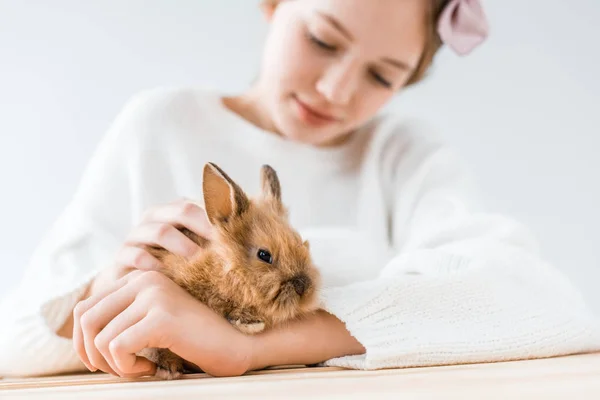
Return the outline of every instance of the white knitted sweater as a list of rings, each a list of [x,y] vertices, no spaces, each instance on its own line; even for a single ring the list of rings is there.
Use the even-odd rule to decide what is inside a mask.
[[[302,145],[260,130],[223,107],[218,94],[200,89],[162,89],[147,91],[134,97],[119,115],[87,166],[76,194],[33,254],[21,284],[3,299],[0,309],[0,376],[52,374],[86,369],[74,352],[71,341],[55,335],[93,275],[110,263],[117,248],[148,206],[184,197],[201,199],[202,164],[214,161],[252,195],[259,190],[259,169],[262,164],[272,164],[281,178],[283,199],[290,210],[291,221],[311,243],[314,258],[324,277],[322,307],[344,321],[350,333],[366,347],[366,354],[329,360],[325,364],[364,369],[418,366],[543,357],[600,349],[600,324],[568,281],[541,258],[527,228],[506,217],[484,212],[475,199],[468,172],[452,150],[437,143],[422,126],[383,117],[374,120],[342,147],[324,149]]]

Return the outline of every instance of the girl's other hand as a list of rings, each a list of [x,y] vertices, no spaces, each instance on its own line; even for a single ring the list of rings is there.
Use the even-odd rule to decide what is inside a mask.
[[[114,282],[133,270],[160,271],[165,266],[145,249],[145,246],[160,247],[172,253],[187,258],[193,258],[201,249],[197,244],[181,232],[178,228],[186,228],[200,237],[210,239],[213,233],[211,226],[202,207],[190,200],[183,198],[174,202],[150,208],[144,214],[140,222],[130,233],[122,246],[118,251],[113,265],[100,273],[93,281],[89,294],[90,296],[100,292],[108,285],[112,285]]]

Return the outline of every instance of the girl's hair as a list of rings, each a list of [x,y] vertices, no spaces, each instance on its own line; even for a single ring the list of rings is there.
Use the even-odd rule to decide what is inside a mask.
[[[410,86],[422,80],[425,76],[430,67],[437,52],[441,47],[443,43],[437,31],[438,21],[443,10],[450,0],[429,0],[429,5],[426,17],[426,39],[425,46],[421,55],[419,62],[412,75],[405,86]]]
[[[443,10],[450,0],[429,0],[429,5],[425,21],[426,27],[426,42],[418,64],[405,86],[409,86],[419,82],[425,77],[427,72],[432,64],[435,56],[443,44],[437,30],[438,21]],[[275,6],[284,0],[262,0],[262,5]]]

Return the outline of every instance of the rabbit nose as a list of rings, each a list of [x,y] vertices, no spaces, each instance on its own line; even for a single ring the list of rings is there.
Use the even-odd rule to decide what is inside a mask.
[[[302,296],[309,285],[310,283],[310,279],[307,275],[303,274],[294,277],[290,282],[293,286],[296,292],[299,296]]]

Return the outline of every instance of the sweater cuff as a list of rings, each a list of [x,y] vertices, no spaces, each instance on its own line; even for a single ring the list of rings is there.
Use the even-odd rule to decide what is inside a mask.
[[[77,303],[85,293],[97,271],[80,278],[69,290],[65,284],[62,289],[56,289],[50,294],[44,297],[48,300],[38,306],[24,299],[13,299],[9,306],[14,308],[6,313],[9,320],[5,322],[6,326],[0,333],[0,353],[2,357],[0,361],[0,376],[14,376],[27,377],[86,371],[88,370],[81,361],[74,348],[72,339],[61,337],[56,333],[63,325]]]
[[[61,328],[67,319],[72,313],[75,306],[83,297],[88,289],[92,281],[98,272],[92,271],[83,277],[71,287],[60,291],[54,295],[51,299],[43,303],[40,310],[42,318],[49,329],[55,333]]]
[[[49,329],[45,319],[40,313],[21,318],[8,332],[2,332],[2,343],[8,346],[2,349],[2,361],[0,361],[0,376],[29,377],[88,371],[74,350],[72,340],[59,336]]]
[[[419,296],[425,295],[430,298],[433,296],[435,283],[424,290],[420,288],[423,278],[429,281],[438,277],[459,274],[467,270],[480,267],[471,258],[442,251],[428,250],[418,250],[400,254],[388,261],[377,279],[355,283],[344,286],[325,288],[321,293],[321,308],[344,322],[348,331],[366,350],[365,354],[335,358],[322,363],[321,365],[361,369],[374,369],[380,358],[389,356],[381,353],[393,351],[385,344],[389,341],[399,339],[390,337],[396,332],[395,326],[406,324],[405,317],[410,316],[413,311],[408,303],[415,301],[420,302]],[[401,301],[398,291],[401,284],[405,289]],[[395,303],[404,301],[404,306]]]
[[[563,355],[600,350],[599,324],[597,320],[568,295],[552,290],[557,285],[551,274],[541,272],[517,274],[513,271],[537,269],[524,262],[492,268],[476,259],[447,253],[420,252],[407,254],[390,261],[380,276],[376,279],[338,287],[328,287],[321,291],[321,308],[341,320],[350,334],[366,349],[366,354],[334,358],[326,361],[321,365],[358,369],[394,368],[502,361]]]

